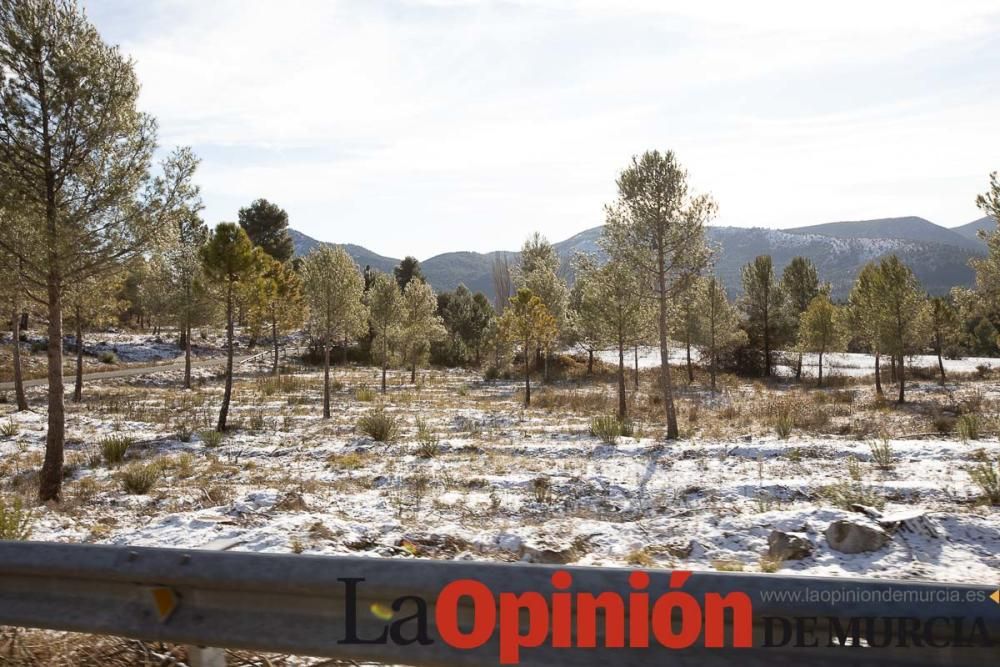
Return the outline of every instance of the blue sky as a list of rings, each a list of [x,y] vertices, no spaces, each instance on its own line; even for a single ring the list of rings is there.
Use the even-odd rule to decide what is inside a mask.
[[[238,208],[261,196],[286,208],[293,227],[322,240],[357,243],[385,255],[426,257],[449,250],[515,249],[535,229],[556,241],[603,222],[603,206],[615,197],[614,179],[632,155],[651,148],[673,149],[689,170],[695,190],[712,193],[720,205],[717,225],[788,227],[839,220],[918,215],[950,227],[981,217],[973,201],[1000,164],[1000,6],[995,0],[881,2],[710,2],[554,0],[487,2],[468,0],[83,0],[89,16],[104,36],[134,58],[143,86],[141,106],[159,119],[161,146],[191,145],[203,160],[199,174],[209,223],[235,219]]]

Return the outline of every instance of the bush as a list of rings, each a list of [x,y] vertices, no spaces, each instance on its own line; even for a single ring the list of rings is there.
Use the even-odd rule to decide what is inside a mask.
[[[48,341],[35,341],[31,343],[30,349],[30,353],[35,354],[40,352],[44,352],[48,350]]]
[[[178,440],[183,443],[188,443],[192,440],[194,432],[192,427],[188,422],[183,422],[179,424],[178,423],[175,435]]]
[[[121,482],[123,490],[128,494],[141,495],[148,493],[153,488],[161,473],[160,467],[155,464],[147,464],[133,463],[124,470],[121,475]]]
[[[114,352],[110,351],[102,351],[98,356],[99,362],[106,364],[115,364],[119,361],[117,356]]]
[[[870,442],[869,446],[871,453],[871,458],[878,468],[884,471],[889,471],[894,467],[895,463],[894,456],[891,445],[888,439],[884,437],[879,440]]]
[[[437,436],[424,420],[417,418],[417,431],[416,438],[418,443],[417,456],[420,458],[428,459],[436,457],[439,452],[439,440]]]
[[[776,417],[774,425],[775,431],[780,439],[787,439],[790,435],[794,424],[794,420],[793,416],[789,410],[784,410]]]
[[[359,419],[357,426],[358,431],[368,436],[377,442],[389,443],[395,441],[399,434],[399,426],[397,418],[380,406],[370,411]]]
[[[201,431],[200,438],[205,447],[212,448],[218,447],[223,442],[223,434],[218,431],[212,430]]]
[[[980,439],[981,435],[981,421],[978,414],[970,414],[961,415],[956,422],[957,431],[960,438],[963,442]]]
[[[635,437],[638,430],[636,425],[632,420],[626,417],[620,421],[616,415],[607,415],[593,418],[591,423],[590,430],[590,435],[600,438],[602,442],[609,444],[614,444],[619,436],[626,437]]]
[[[360,402],[371,402],[375,400],[376,396],[376,392],[365,385],[356,388],[355,395],[356,400]]]
[[[6,423],[0,425],[0,436],[7,437],[15,437],[19,432],[19,425],[11,419],[8,419]]]
[[[495,381],[501,378],[501,373],[500,369],[495,366],[491,365],[484,371],[484,380],[490,382]]]
[[[970,476],[975,484],[982,490],[985,498],[991,505],[1000,505],[1000,470],[990,462],[986,461],[978,465],[969,471]]]
[[[853,505],[861,505],[878,508],[884,507],[886,500],[871,488],[859,483],[851,483],[844,481],[819,488],[818,494],[840,509],[851,510]]]
[[[130,436],[119,434],[106,436],[99,441],[98,445],[103,459],[107,465],[116,465],[121,463],[124,459],[128,451],[134,443],[134,439]]]
[[[2,497],[0,497],[0,540],[27,540],[31,533],[34,517],[30,508],[25,508],[20,497],[15,497],[10,504]]]

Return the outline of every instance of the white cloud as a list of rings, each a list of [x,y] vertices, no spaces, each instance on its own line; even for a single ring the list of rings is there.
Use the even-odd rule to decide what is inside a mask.
[[[919,214],[945,224],[960,224],[977,215],[971,201],[1000,152],[1000,133],[995,131],[1000,95],[988,73],[995,70],[1000,10],[993,2],[706,3],[649,1],[466,2],[459,0],[376,2],[180,0],[132,5],[122,18],[113,4],[91,0],[87,6],[99,28],[136,58],[144,87],[142,104],[159,118],[164,144],[192,144],[205,158],[201,174],[210,220],[233,219],[238,206],[263,195],[288,208],[294,226],[325,239],[358,242],[384,254],[425,256],[446,250],[515,247],[534,228],[557,240],[601,221],[602,205],[613,197],[615,173],[632,154],[648,148],[675,148],[700,189],[712,191],[721,203],[720,223],[792,226],[848,217]]]

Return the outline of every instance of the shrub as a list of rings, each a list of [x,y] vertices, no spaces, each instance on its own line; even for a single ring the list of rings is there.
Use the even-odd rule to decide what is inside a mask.
[[[223,442],[223,435],[221,432],[214,430],[205,430],[200,433],[200,438],[205,447],[212,448],[218,447]]]
[[[266,425],[266,420],[262,410],[257,410],[250,416],[249,423],[249,429],[256,432],[263,431]]]
[[[650,568],[655,565],[655,561],[646,549],[642,548],[631,551],[630,553],[626,555],[625,560],[629,565],[646,568]]]
[[[979,415],[971,413],[961,415],[956,422],[957,431],[960,438],[963,442],[980,439],[981,435],[981,421]]]
[[[890,442],[885,436],[876,441],[869,442],[869,446],[871,453],[871,459],[880,470],[887,471],[891,470],[895,464],[895,459]]]
[[[183,443],[188,443],[192,440],[194,432],[192,426],[187,422],[181,422],[177,427],[175,435],[178,440]]]
[[[134,443],[134,438],[123,434],[115,434],[103,437],[98,443],[99,448],[103,459],[108,466],[113,465],[120,464],[124,459],[128,451]]]
[[[500,379],[501,375],[500,369],[495,366],[491,365],[485,370],[484,375],[484,380],[491,382]]]
[[[878,508],[882,508],[885,504],[885,499],[879,495],[871,488],[858,483],[851,483],[844,481],[819,488],[818,494],[836,507],[847,510],[851,510],[853,505],[863,505]]]
[[[355,395],[356,400],[360,402],[371,402],[375,400],[376,392],[365,385],[356,388]]]
[[[118,358],[114,352],[110,351],[102,351],[98,356],[99,362],[106,364],[115,364],[119,362]]]
[[[121,475],[121,482],[123,490],[128,494],[141,495],[148,493],[153,488],[161,473],[160,467],[155,464],[147,464],[133,463],[124,470]]]
[[[620,421],[616,415],[609,415],[592,418],[590,429],[590,435],[600,438],[604,442],[608,444],[614,444],[619,436],[626,437],[637,437],[638,427],[630,418],[626,417]]]
[[[388,443],[395,441],[399,434],[399,426],[397,418],[392,414],[385,411],[381,406],[370,411],[358,420],[357,429],[377,442]]]
[[[349,470],[359,469],[365,465],[365,457],[359,453],[353,452],[349,452],[341,454],[333,453],[326,459],[327,466],[332,469]]]
[[[1000,505],[1000,470],[990,462],[986,461],[977,465],[969,471],[970,476],[975,484],[980,487],[986,500],[992,505]]]
[[[27,540],[31,533],[34,517],[30,508],[25,508],[21,497],[15,497],[9,504],[4,498],[0,496],[0,540]]]
[[[435,433],[423,419],[418,418],[416,423],[417,425],[417,431],[416,438],[418,443],[417,454],[418,457],[427,459],[436,457],[439,452],[439,439]]]
[[[784,410],[776,417],[774,427],[776,433],[780,439],[787,439],[791,434],[794,423],[794,418],[789,410]]]
[[[11,419],[8,419],[6,423],[0,425],[0,436],[7,437],[15,437],[19,432],[19,425]]]
[[[552,489],[550,481],[547,477],[539,477],[532,480],[531,486],[536,502],[543,503],[549,503],[552,499]]]
[[[849,477],[856,482],[860,482],[863,477],[862,469],[859,461],[855,456],[851,455],[846,459],[846,465]]]

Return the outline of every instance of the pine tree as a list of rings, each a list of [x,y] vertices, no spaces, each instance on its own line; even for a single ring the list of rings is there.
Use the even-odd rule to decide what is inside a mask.
[[[64,288],[89,277],[116,272],[130,258],[146,250],[173,209],[179,184],[166,178],[151,179],[150,166],[156,143],[155,120],[137,110],[139,87],[132,61],[104,42],[74,0],[21,0],[0,2],[0,200],[0,206],[26,212],[25,220],[0,219],[0,246],[21,261],[28,291],[46,304],[48,325],[48,422],[45,457],[39,479],[39,497],[41,501],[60,500],[63,474],[65,423],[62,338]],[[17,224],[23,233],[11,234],[10,224]]]
[[[527,288],[542,301],[556,322],[557,336],[551,339],[545,349],[543,377],[543,381],[548,381],[548,362],[550,354],[550,346],[555,343],[558,335],[566,331],[569,296],[569,292],[565,282],[559,275],[559,258],[555,250],[545,237],[536,232],[523,244],[521,252],[521,265],[516,275],[516,284],[518,288]]]
[[[672,322],[672,337],[683,344],[685,349],[686,367],[689,385],[694,382],[694,374],[692,356],[692,347],[699,334],[697,328],[700,322],[699,314],[697,310],[699,279],[695,278],[689,286],[678,294],[674,302]]]
[[[785,303],[787,310],[786,318],[791,324],[792,329],[789,334],[794,338],[798,339],[798,326],[802,315],[813,301],[820,293],[820,287],[817,270],[811,260],[803,257],[794,257],[782,272],[781,289],[786,298]],[[802,365],[802,353],[799,352],[796,367],[796,380],[801,379]]]
[[[899,403],[905,402],[905,358],[917,352],[927,341],[930,335],[930,320],[927,302],[918,280],[910,269],[894,254],[879,262],[879,282],[882,294],[879,300],[880,307],[876,315],[882,322],[880,327],[884,335],[884,350],[893,355],[898,365]]]
[[[416,368],[428,363],[431,343],[444,337],[446,333],[443,322],[437,314],[437,299],[431,286],[422,280],[415,279],[408,282],[402,293],[401,322],[401,345],[404,364],[409,366],[411,371],[411,383],[416,383]]]
[[[123,305],[113,297],[120,289],[123,278],[122,274],[90,277],[72,284],[65,289],[64,304],[67,325],[74,331],[77,356],[76,360],[75,383],[72,401],[77,402],[82,401],[83,381],[84,334],[88,328],[101,327],[111,323]]]
[[[309,253],[303,261],[302,270],[304,291],[309,308],[311,330],[321,338],[324,363],[324,385],[323,418],[330,418],[330,347],[334,341],[358,339],[367,334],[368,311],[363,301],[364,293],[364,281],[358,265],[342,247],[322,246]]]
[[[617,202],[609,208],[604,242],[609,255],[634,272],[642,284],[650,286],[651,296],[656,304],[661,364],[661,388],[667,423],[667,439],[676,439],[679,435],[669,361],[670,307],[672,300],[691,283],[695,276],[700,275],[708,263],[709,255],[704,236],[704,223],[714,215],[715,204],[707,195],[693,196],[688,192],[687,175],[672,152],[651,151],[633,159],[631,165],[622,172],[617,182],[619,194]]]
[[[243,229],[233,223],[219,223],[201,250],[202,261],[207,278],[219,288],[225,307],[227,354],[225,388],[216,431],[225,432],[229,407],[232,394],[233,372],[235,312],[239,292],[245,284],[255,280],[261,271],[262,259]]]
[[[397,283],[385,274],[380,273],[375,276],[373,283],[366,296],[369,310],[369,323],[375,335],[372,348],[374,353],[375,361],[381,366],[381,391],[384,395],[387,390],[387,371],[400,339],[400,327],[402,298]]]
[[[280,262],[288,262],[294,254],[294,244],[288,230],[289,222],[287,212],[275,204],[265,199],[257,199],[248,206],[240,209],[238,216],[239,224],[244,230],[255,246],[260,247],[266,253]]]
[[[20,325],[26,305],[26,291],[22,268],[22,261],[0,247],[0,271],[5,278],[0,284],[0,315],[10,318],[12,337],[12,370],[17,410],[24,411],[29,409],[25,391],[20,353]],[[13,211],[0,209],[0,218],[15,215]],[[9,231],[15,231],[20,228],[10,224]]]
[[[273,359],[272,372],[280,381],[280,368],[279,351],[281,334],[302,324],[305,318],[305,302],[301,281],[298,274],[294,271],[290,263],[283,263],[265,254],[262,259],[263,266],[255,287],[255,293],[250,310],[249,320],[259,324],[270,333],[273,349]]]
[[[708,359],[711,385],[711,390],[714,394],[717,389],[717,378],[720,356],[746,343],[746,333],[740,328],[739,315],[728,299],[724,287],[716,277],[708,277],[699,281],[697,292],[696,312],[700,320],[695,330],[697,335],[696,342],[701,351],[702,357]]]
[[[530,379],[530,356],[533,350],[544,347],[548,341],[557,337],[556,319],[550,314],[541,299],[526,288],[521,288],[510,300],[509,305],[500,320],[500,327],[504,338],[520,348],[524,359],[525,391],[525,407],[530,407],[531,396]]]
[[[801,314],[798,329],[798,346],[801,351],[817,353],[818,357],[818,386],[823,387],[823,358],[826,353],[840,350],[843,345],[845,329],[841,312],[829,299],[825,294],[820,294],[813,299],[805,311]]]
[[[960,323],[957,311],[945,297],[932,297],[930,301],[929,311],[932,342],[938,359],[940,375],[940,385],[944,386],[946,382],[946,375],[943,360],[944,351],[948,345],[955,343],[960,337]]]
[[[401,291],[405,290],[406,286],[414,279],[426,281],[421,269],[419,262],[414,256],[406,256],[393,270],[394,277]]]
[[[748,337],[751,344],[763,354],[763,375],[768,378],[772,373],[772,354],[776,346],[781,344],[784,331],[783,309],[785,301],[783,291],[774,276],[771,256],[759,256],[741,269],[741,280],[744,293],[742,306],[746,316]]]
[[[978,207],[987,215],[993,217],[997,225],[995,229],[989,232],[982,229],[979,233],[981,238],[986,242],[988,252],[987,257],[980,259],[973,259],[970,263],[976,271],[976,290],[982,299],[986,301],[988,309],[993,317],[1000,316],[1000,177],[996,171],[990,174],[990,188],[988,192],[978,195],[976,201]]]

